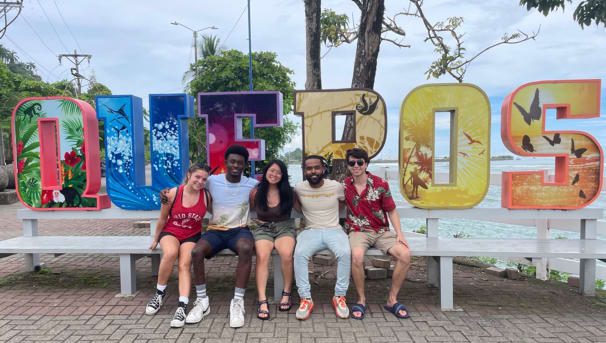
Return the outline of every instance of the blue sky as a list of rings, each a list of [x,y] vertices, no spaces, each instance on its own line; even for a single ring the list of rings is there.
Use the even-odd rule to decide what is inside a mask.
[[[213,6],[213,2],[166,1],[127,2],[114,0],[87,2],[72,0],[37,1],[27,0],[20,16],[10,27],[0,43],[17,52],[24,61],[36,63],[45,81],[55,81],[69,77],[70,63],[58,64],[57,54],[77,51],[93,55],[90,65],[82,64],[82,74],[89,76],[94,74],[97,80],[109,86],[115,94],[131,94],[141,97],[146,105],[149,93],[175,93],[183,91],[182,76],[193,60],[192,33],[184,28],[169,24],[174,20],[197,30],[214,24],[219,30],[207,31],[217,35],[224,47],[248,51],[246,0],[228,0]],[[453,16],[464,16],[462,31],[469,56],[497,41],[505,33],[540,31],[536,40],[516,45],[498,47],[481,56],[469,66],[465,80],[482,88],[490,99],[492,110],[492,155],[508,154],[500,141],[500,108],[502,100],[508,93],[528,81],[599,78],[606,82],[606,66],[603,53],[606,49],[606,29],[593,26],[583,30],[572,20],[572,13],[578,1],[547,17],[519,6],[517,0],[487,1],[483,0],[425,2],[424,11],[432,23]],[[397,158],[397,132],[400,106],[407,93],[417,86],[432,82],[455,82],[449,77],[427,80],[424,72],[435,57],[432,46],[424,41],[425,31],[418,19],[400,16],[399,23],[407,33],[404,44],[410,44],[412,48],[398,48],[387,43],[382,44],[379,56],[375,90],[383,96],[387,104],[389,133],[381,158]],[[303,89],[305,82],[305,30],[303,0],[251,0],[252,47],[254,51],[275,51],[281,63],[294,71],[293,77],[297,89]],[[323,48],[322,74],[324,89],[350,87],[355,48],[354,44],[330,50]],[[606,144],[606,120],[602,118],[557,123],[554,114],[549,114],[546,128],[551,129],[565,128],[585,131],[597,137],[602,145]],[[323,7],[347,14],[358,21],[359,11],[350,0],[323,0]],[[391,16],[409,5],[407,1],[387,1],[386,13]],[[291,150],[302,144],[300,134],[284,150]],[[606,92],[602,87],[602,113],[606,111]]]

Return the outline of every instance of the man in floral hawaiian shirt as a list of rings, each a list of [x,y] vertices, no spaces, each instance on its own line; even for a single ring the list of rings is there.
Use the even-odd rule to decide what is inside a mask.
[[[366,171],[369,161],[368,153],[364,149],[355,148],[347,151],[346,156],[349,171],[352,175],[344,180],[345,194],[345,199],[347,207],[347,215],[344,227],[348,231],[351,249],[352,263],[351,273],[358,295],[358,301],[352,308],[351,317],[360,320],[364,318],[367,307],[364,288],[365,284],[364,265],[364,257],[367,249],[373,246],[384,253],[393,256],[396,260],[389,297],[384,308],[399,318],[409,318],[408,312],[404,306],[396,301],[397,295],[409,269],[410,261],[410,254],[408,245],[401,231],[400,220],[396,207],[390,192],[388,182]],[[387,216],[391,222],[395,230],[390,232]]]

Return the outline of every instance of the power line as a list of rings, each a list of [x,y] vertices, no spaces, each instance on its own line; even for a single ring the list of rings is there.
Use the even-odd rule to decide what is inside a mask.
[[[44,15],[51,26],[57,37],[59,41],[65,50],[69,50],[65,44],[61,39],[60,36],[55,28],[45,10],[42,6],[39,0],[36,0],[42,10]]]
[[[61,19],[74,40],[75,41],[78,48],[78,49],[82,50],[82,48],[80,46],[78,41],[73,33],[62,15],[61,11],[60,11],[58,6],[55,0],[53,0],[54,4]]]
[[[227,36],[224,40],[224,44],[226,44],[227,41],[230,37],[232,33],[236,27],[246,10],[248,6],[249,5],[245,5],[245,6],[240,15],[232,27]]]
[[[56,56],[56,54],[46,43],[39,34],[29,22],[26,18],[25,16],[22,16],[23,19],[27,25],[34,33],[53,56]]]

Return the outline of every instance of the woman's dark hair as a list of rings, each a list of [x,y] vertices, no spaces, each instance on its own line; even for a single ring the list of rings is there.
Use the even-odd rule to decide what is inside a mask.
[[[201,163],[197,163],[190,165],[185,176],[183,180],[183,185],[187,184],[188,180],[188,175],[190,175],[199,170],[203,170],[207,172],[210,176],[210,170],[209,166]]]
[[[280,212],[283,214],[288,213],[292,210],[294,203],[294,198],[293,191],[290,185],[288,171],[286,165],[280,160],[271,160],[264,169],[262,178],[260,182],[257,186],[258,189],[255,198],[255,204],[265,211],[268,211],[267,196],[269,188],[269,183],[267,179],[267,173],[270,167],[275,164],[279,167],[282,174],[282,178],[277,185],[280,197]]]

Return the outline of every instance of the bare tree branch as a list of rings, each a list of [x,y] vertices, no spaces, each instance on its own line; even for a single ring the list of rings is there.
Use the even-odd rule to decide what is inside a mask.
[[[381,37],[382,42],[383,41],[386,41],[391,43],[396,46],[402,48],[409,48],[412,46],[408,44],[401,44],[400,40],[396,41],[385,37]]]
[[[432,63],[432,64],[426,72],[428,78],[433,77],[437,78],[442,75],[448,74],[460,83],[462,82],[465,74],[470,63],[487,51],[501,45],[507,44],[512,45],[535,39],[539,33],[540,28],[531,34],[518,30],[518,33],[510,34],[504,34],[500,41],[489,46],[474,55],[470,58],[465,59],[464,54],[466,49],[464,48],[462,39],[464,35],[456,32],[463,21],[463,17],[455,17],[449,18],[447,22],[438,22],[432,25],[425,15],[422,9],[423,0],[409,0],[416,8],[416,13],[404,12],[405,15],[415,16],[421,19],[426,29],[427,33],[425,41],[429,41],[436,47],[436,51],[440,53],[440,58]],[[443,34],[449,35],[454,41],[454,48],[449,47],[446,43]]]

